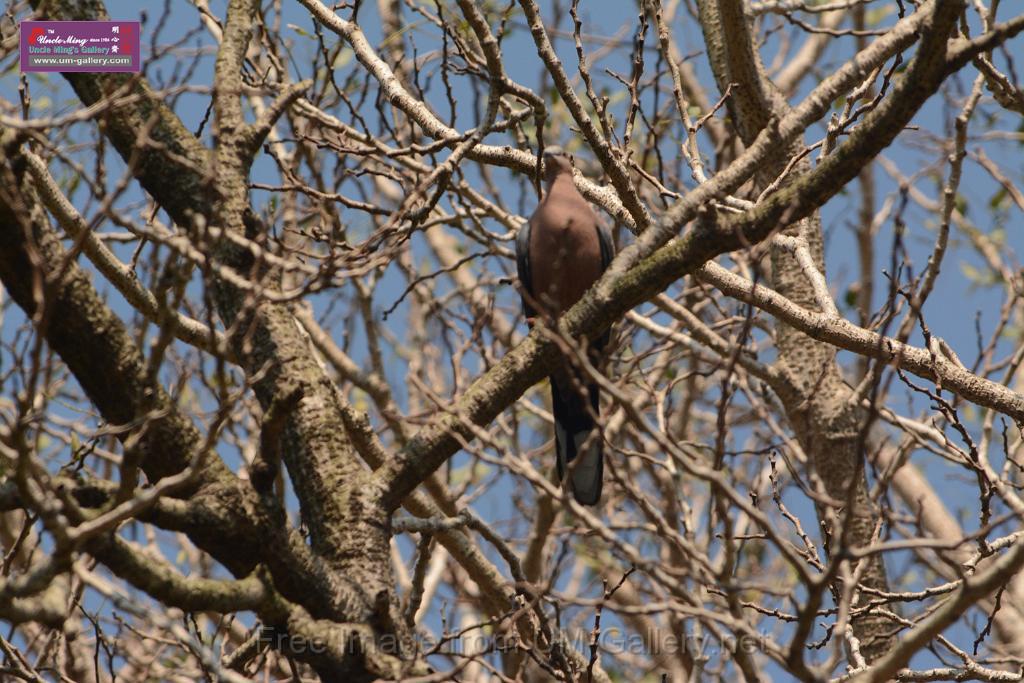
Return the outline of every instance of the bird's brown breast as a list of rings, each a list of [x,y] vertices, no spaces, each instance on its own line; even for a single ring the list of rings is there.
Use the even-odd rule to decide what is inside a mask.
[[[601,275],[601,256],[596,217],[586,200],[574,192],[561,197],[554,187],[531,218],[530,252],[532,268],[533,293],[538,302],[549,314],[556,315],[570,308]]]

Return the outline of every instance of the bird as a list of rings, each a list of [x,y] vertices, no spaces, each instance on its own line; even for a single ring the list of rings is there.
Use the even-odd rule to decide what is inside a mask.
[[[543,170],[546,189],[535,211],[516,236],[517,272],[523,290],[522,303],[525,316],[531,327],[539,312],[554,320],[573,306],[599,278],[614,257],[614,244],[610,230],[598,217],[574,184],[572,158],[558,147],[547,147],[543,155]],[[564,483],[569,472],[569,486],[576,501],[582,505],[596,505],[600,502],[603,480],[603,445],[601,435],[596,428],[595,417],[599,415],[599,387],[568,362],[564,361],[549,378],[555,427],[555,443],[559,480]],[[592,342],[591,349],[597,353],[608,343],[608,332]]]

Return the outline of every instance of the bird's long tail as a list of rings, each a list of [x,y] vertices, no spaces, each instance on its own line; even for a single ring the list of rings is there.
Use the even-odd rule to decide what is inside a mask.
[[[564,480],[567,470],[571,479],[574,497],[581,505],[595,505],[600,501],[603,479],[603,447],[601,435],[596,433],[594,416],[599,414],[599,393],[597,384],[586,384],[584,388],[585,396],[565,377],[551,377],[553,412],[554,416],[558,472],[560,480]]]

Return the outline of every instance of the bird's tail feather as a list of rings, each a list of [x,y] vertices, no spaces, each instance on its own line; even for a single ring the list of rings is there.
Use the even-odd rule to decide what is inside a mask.
[[[551,381],[558,472],[560,480],[564,480],[567,470],[570,475],[574,497],[581,505],[595,505],[600,501],[603,479],[603,446],[600,434],[595,434],[595,421],[593,415],[598,415],[599,403],[598,388],[596,384],[587,384],[585,388],[590,406],[588,411],[587,402],[578,390],[567,382],[559,382],[553,377]]]

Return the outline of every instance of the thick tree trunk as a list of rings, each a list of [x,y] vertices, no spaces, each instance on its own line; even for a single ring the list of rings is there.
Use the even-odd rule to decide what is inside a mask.
[[[819,516],[833,552],[838,546],[869,547],[880,524],[878,511],[868,495],[864,432],[867,412],[851,401],[853,390],[844,382],[831,345],[814,339],[778,320],[775,326],[778,345],[777,367],[785,377],[786,390],[779,394],[788,418],[828,497],[835,501],[835,506],[818,505]],[[750,145],[773,116],[780,118],[790,111],[787,102],[768,77],[754,48],[742,0],[699,0],[700,17],[708,55],[719,89],[724,93],[731,85],[731,95],[726,104],[745,145]],[[791,301],[810,310],[820,310],[810,280],[792,251],[771,245],[771,279],[774,289]],[[886,635],[891,626],[886,618],[868,614],[853,618],[854,633],[861,642],[861,652],[869,662],[889,649],[892,640]],[[789,226],[778,226],[783,234],[804,239],[818,271],[825,276],[821,217],[817,211]],[[802,151],[802,140],[779,149],[755,176],[757,191],[765,190],[786,168],[788,162]],[[882,556],[872,555],[860,585],[882,591],[889,590]],[[811,167],[806,159],[789,172],[799,173]],[[840,520],[842,528],[833,528],[830,518]],[[860,593],[861,603],[870,596]],[[843,588],[837,583],[837,595]]]

